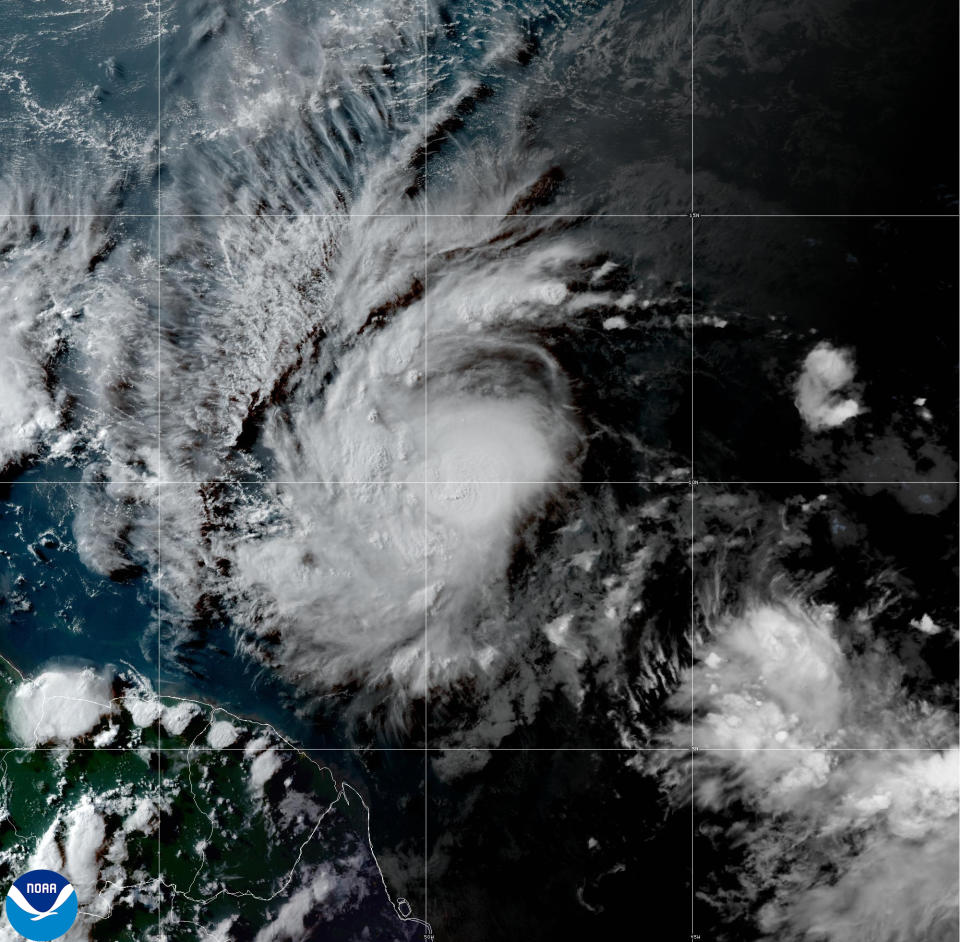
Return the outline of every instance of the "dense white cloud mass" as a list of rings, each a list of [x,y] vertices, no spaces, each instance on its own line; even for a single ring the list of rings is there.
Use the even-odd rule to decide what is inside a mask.
[[[746,855],[737,890],[716,889],[718,904],[727,909],[736,893],[768,899],[757,914],[762,938],[896,942],[907,938],[948,939],[957,932],[958,789],[960,784],[955,716],[907,698],[900,687],[897,668],[890,658],[846,653],[835,614],[828,608],[806,605],[794,599],[755,602],[716,620],[675,700],[677,707],[693,708],[693,724],[677,725],[670,738],[675,744],[694,743],[694,801],[715,840]],[[739,807],[754,815],[748,828],[733,810]],[[824,879],[825,863],[837,878]]]
[[[858,400],[851,396],[845,398],[840,392],[854,381],[855,371],[852,351],[834,347],[826,342],[820,342],[805,358],[802,371],[795,385],[796,405],[808,427],[814,432],[837,427],[863,412]]]
[[[98,813],[89,797],[85,797],[70,812],[66,821],[67,835],[65,843],[65,874],[73,885],[80,903],[85,904],[92,902],[96,894],[99,875],[99,867],[98,860],[105,837],[105,827],[103,817]]]
[[[114,711],[111,672],[98,673],[91,668],[68,670],[53,670],[42,673],[36,679],[23,682],[8,699],[6,715],[11,732],[24,745],[41,745],[53,742],[68,742],[92,731],[102,719]]]
[[[0,357],[0,468],[41,454],[63,458],[82,452],[111,465],[114,478],[135,479],[143,467],[156,468],[155,440],[150,440],[149,429],[155,428],[156,378],[156,344],[150,342],[150,259],[145,246],[125,237],[124,224],[108,215],[113,206],[109,199],[73,194],[70,206],[61,206],[59,189],[52,183],[39,193],[0,178],[0,324],[5,341]],[[77,198],[86,212],[77,209]]]
[[[960,778],[957,747],[938,752],[843,753],[829,756],[829,772],[796,792],[788,804],[775,804],[768,810],[789,813],[778,825],[771,818],[758,832],[747,883],[767,881],[775,896],[761,911],[761,928],[773,937],[886,942],[905,939],[946,940],[957,934],[958,783]],[[781,843],[784,854],[792,840],[800,841],[808,856],[796,855],[793,874],[775,876],[766,857]],[[829,856],[839,875],[835,881],[824,880],[815,870],[823,856]]]
[[[516,69],[496,106],[504,122],[503,139],[462,141],[458,174],[436,171],[426,219],[424,121],[444,132],[491,92],[457,57],[436,57],[441,72],[424,82],[422,3],[348,9],[276,5],[255,12],[215,1],[172,10],[162,64],[166,117],[162,166],[163,224],[117,218],[128,181],[104,180],[104,194],[63,190],[30,176],[4,189],[3,310],[16,382],[0,424],[0,462],[56,456],[85,470],[72,529],[82,561],[94,571],[124,580],[152,570],[159,556],[172,659],[201,631],[232,633],[218,648],[236,647],[289,683],[304,706],[346,686],[402,708],[432,683],[445,690],[459,683],[493,699],[485,724],[495,740],[535,712],[538,690],[558,683],[577,702],[591,663],[621,657],[622,627],[635,602],[641,563],[610,575],[609,598],[565,597],[559,584],[548,613],[531,584],[510,584],[518,551],[533,558],[536,526],[579,479],[591,443],[608,436],[629,459],[628,480],[649,460],[664,479],[683,478],[686,461],[662,441],[640,440],[637,403],[648,382],[666,399],[683,371],[662,352],[675,343],[685,366],[688,328],[670,252],[681,227],[595,222],[547,148],[530,145],[528,64],[548,77],[589,71],[597,64],[559,35],[546,37],[534,64],[527,61],[528,28],[495,10],[482,12],[498,41],[481,53],[490,67]],[[623,388],[619,414],[583,403],[585,363],[591,358]],[[612,529],[622,522],[599,500],[575,519],[549,522],[564,541],[566,525]],[[578,545],[575,564],[555,551],[556,581],[573,585],[601,550]],[[598,10],[574,28],[608,45],[622,27]],[[549,644],[556,671],[535,668],[542,628],[562,617],[567,629]],[[674,38],[667,34],[635,51],[642,62],[675,60]],[[143,147],[141,179],[156,179],[153,151]],[[167,709],[162,725],[173,732],[190,717]],[[601,200],[619,199],[619,184],[602,176]],[[143,703],[136,719],[149,726],[156,709]],[[234,489],[200,481],[253,482]],[[556,94],[550,77],[539,96]],[[536,215],[550,202],[559,215]]]
[[[207,743],[213,748],[225,748],[233,745],[237,738],[238,732],[235,726],[228,721],[220,721],[212,723],[207,734]]]
[[[867,652],[859,655],[845,654],[838,639],[838,619],[832,608],[805,604],[793,597],[775,603],[755,601],[738,614],[723,616],[714,623],[714,632],[674,699],[678,705],[694,705],[693,736],[705,749],[722,748],[744,756],[746,774],[758,774],[757,784],[772,785],[768,772],[796,765],[787,752],[796,748],[809,753],[811,766],[819,761],[810,749],[870,747],[898,748],[910,745],[937,748],[948,742],[956,724],[949,713],[908,698],[900,690],[900,669],[893,657]],[[863,623],[856,630],[867,634],[870,625]],[[783,750],[767,755],[756,752],[765,749]]]
[[[164,708],[160,713],[160,723],[164,730],[171,735],[177,736],[182,734],[193,720],[200,715],[200,709],[196,704],[186,701],[182,701]]]
[[[843,661],[840,649],[830,630],[832,618],[830,611],[804,612],[795,602],[781,605],[756,605],[720,629],[716,641],[690,681],[695,705],[707,709],[705,717],[694,728],[696,739],[706,747],[733,747],[747,749],[783,745],[812,736],[829,738],[842,724],[846,695],[842,682]]]
[[[19,328],[6,324],[4,332],[8,339],[4,346],[0,364],[0,463],[4,466],[31,453],[41,436],[55,427],[58,420],[56,405],[45,388],[42,368],[34,362],[22,345]]]
[[[814,277],[816,233],[750,255],[748,295],[727,295],[746,261],[686,218],[690,181],[673,145],[688,132],[689,18],[680,5],[474,3],[424,12],[423,0],[364,4],[202,0],[164,5],[160,62],[147,62],[163,86],[163,140],[123,141],[130,180],[86,173],[104,192],[64,191],[44,175],[0,182],[0,470],[80,479],[59,519],[84,567],[111,580],[160,635],[124,639],[148,661],[163,652],[164,681],[217,698],[240,714],[277,716],[327,743],[430,741],[432,762],[372,772],[368,782],[417,811],[430,774],[442,782],[432,845],[406,840],[384,872],[373,856],[366,805],[340,778],[270,726],[191,699],[158,696],[143,679],[89,669],[49,670],[15,688],[5,714],[26,764],[52,763],[36,803],[44,817],[28,835],[0,781],[0,822],[15,833],[0,855],[6,869],[48,865],[74,880],[83,913],[65,942],[89,942],[97,920],[149,910],[158,936],[230,942],[340,938],[338,917],[374,940],[424,936],[396,894],[419,882],[423,852],[454,885],[466,870],[464,907],[505,926],[519,907],[491,905],[497,880],[472,879],[475,824],[523,802],[498,746],[609,744],[638,757],[605,782],[583,750],[542,796],[564,819],[558,886],[571,875],[565,902],[596,918],[633,869],[679,817],[684,887],[690,801],[695,841],[713,842],[724,865],[697,873],[696,901],[769,942],[943,942],[957,938],[957,779],[955,680],[940,669],[955,615],[927,575],[900,571],[920,558],[936,568],[944,509],[955,499],[953,449],[938,439],[953,408],[915,374],[884,376],[879,344],[857,333],[863,319],[824,322],[764,294]],[[876,480],[876,488],[737,487],[690,481],[699,465],[743,470],[754,459],[794,480]],[[677,812],[609,816],[662,786]],[[876,271],[887,235],[877,227],[845,267]],[[705,379],[717,398],[691,431],[688,396]],[[101,630],[95,588],[76,613],[75,628]],[[715,38],[717,77],[728,69],[727,52],[753,28]],[[692,236],[701,280],[716,265],[717,286],[689,291]],[[632,218],[629,195],[666,213]],[[810,336],[856,337],[856,351]],[[76,573],[45,559],[62,586]],[[737,188],[713,173],[721,202]],[[174,847],[156,874],[159,839]],[[919,546],[898,556],[902,531]],[[143,198],[159,218],[130,211]]]
[[[4,341],[0,354],[0,468],[32,455],[43,440],[59,425],[63,396],[50,388],[49,371],[70,333],[74,310],[66,301],[80,281],[92,248],[89,226],[76,219],[70,221],[80,224],[74,244],[64,251],[41,239],[28,239],[31,222],[11,216],[0,223],[0,237],[5,243],[20,246],[0,259],[0,328]],[[20,207],[15,195],[0,189],[0,221],[5,208],[14,213]]]
[[[228,241],[248,262],[228,265],[219,284],[205,283],[203,300],[183,308],[193,312],[216,292],[225,293],[208,315],[219,326],[203,333],[204,344],[239,331],[259,338],[242,359],[206,352],[202,386],[173,379],[193,355],[190,333],[164,356],[178,403],[169,415],[188,419],[169,430],[173,477],[192,471],[224,477],[233,463],[251,460],[234,442],[251,423],[262,429],[262,457],[275,484],[256,488],[172,488],[161,510],[169,591],[176,609],[187,619],[204,597],[221,596],[245,647],[310,696],[348,680],[399,694],[399,700],[422,694],[425,683],[448,684],[467,676],[479,677],[532,639],[506,618],[508,569],[522,529],[578,477],[589,430],[562,368],[536,332],[590,324],[607,302],[604,281],[586,280],[585,273],[604,271],[596,242],[579,231],[493,216],[431,223],[427,247],[430,270],[430,300],[423,294],[424,232],[418,220],[259,220]],[[424,620],[428,622],[431,678],[425,677]],[[266,279],[260,268],[288,265],[281,278]],[[586,283],[577,292],[555,289],[574,276]],[[309,336],[312,328],[323,335],[297,348],[292,338]],[[654,287],[644,285],[637,294],[649,301]],[[253,330],[269,312],[266,333]],[[337,251],[326,248],[336,226]]]
[[[285,206],[279,184],[298,177],[326,215],[172,220],[166,227],[167,270],[178,273],[165,286],[161,359],[164,406],[162,473],[166,480],[251,478],[268,482],[263,488],[182,488],[161,508],[169,598],[185,634],[202,601],[217,598],[244,650],[265,662],[308,697],[353,682],[399,700],[422,694],[427,683],[446,684],[480,676],[529,639],[504,617],[508,569],[521,529],[547,505],[564,482],[576,481],[588,434],[568,378],[543,336],[547,330],[589,328],[609,306],[630,320],[663,289],[654,272],[640,285],[587,228],[512,215],[547,169],[546,156],[520,148],[489,163],[489,153],[465,155],[476,166],[469,188],[447,195],[453,212],[460,197],[482,190],[484,216],[423,219],[419,184],[396,149],[422,146],[421,112],[370,75],[354,87],[355,45],[332,42],[341,30],[368,41],[371,23],[343,15],[333,34],[301,28],[291,52],[309,71],[318,56],[327,64],[314,87],[286,88],[296,76],[264,74],[259,122],[216,129],[219,111],[193,113],[173,138],[194,126],[209,139],[202,161],[231,163],[248,157],[226,146],[229,139],[255,140],[261,156],[243,171],[249,190],[229,197],[249,209]],[[244,33],[228,20],[216,60],[230,74],[246,70]],[[191,168],[171,189],[184,208],[216,198],[217,187],[195,188],[198,154],[190,152]],[[312,153],[292,162],[273,135],[303,137],[302,96],[310,99]],[[343,108],[364,125],[364,148],[334,134]],[[341,172],[352,179],[350,204],[339,197],[327,206],[328,176]],[[456,112],[465,91],[461,87],[437,98],[435,121]],[[415,29],[419,11],[403,4],[391,17],[393,29]],[[425,676],[424,621],[428,619],[431,677]],[[338,88],[336,105],[322,93],[327,86]]]

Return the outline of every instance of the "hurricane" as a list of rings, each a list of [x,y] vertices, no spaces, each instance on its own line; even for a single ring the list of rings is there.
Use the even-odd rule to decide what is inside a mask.
[[[906,28],[888,8],[745,0],[728,5],[592,0],[303,2],[296,0],[67,1],[0,12],[0,680],[5,685],[0,730],[0,862],[63,869],[77,890],[81,913],[68,939],[358,939],[531,939],[608,934],[654,908],[695,939],[941,940],[957,932],[955,191],[943,119],[919,120],[956,13],[937,4]],[[533,871],[546,907],[523,898]]]

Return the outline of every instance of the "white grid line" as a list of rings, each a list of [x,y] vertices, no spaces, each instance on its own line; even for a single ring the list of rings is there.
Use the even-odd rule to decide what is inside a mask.
[[[312,218],[359,219],[392,218],[444,218],[459,219],[482,218],[504,219],[503,213],[356,213],[211,213],[60,213],[4,213],[4,218],[50,219],[105,218],[125,219],[162,218],[186,219],[219,218],[280,219],[294,220]],[[790,219],[941,219],[960,221],[960,212],[935,214],[927,213],[875,213],[861,214],[791,213],[743,214],[696,212],[697,219],[726,218]],[[555,214],[541,213],[517,214],[510,218],[519,220],[554,219],[605,219],[690,218],[692,211],[679,213],[559,213]]]
[[[942,753],[951,746],[909,747],[904,746],[876,747],[808,746],[786,747],[718,747],[699,746],[657,747],[606,747],[594,746],[572,747],[532,747],[472,746],[455,747],[433,746],[426,750],[421,746],[406,747],[305,745],[299,746],[279,745],[271,746],[272,751],[302,754],[342,752],[360,755],[379,753],[408,752],[420,755],[425,752],[443,754],[453,752],[478,753],[492,753],[497,752],[523,754],[532,753],[617,753],[629,756],[646,753],[667,753],[679,755],[708,755],[716,753],[831,753]],[[155,747],[158,752],[176,753],[199,752],[209,753],[244,752],[245,747],[217,747],[200,745],[187,747]],[[64,746],[39,745],[22,747],[3,747],[1,753],[63,753]],[[109,753],[138,752],[141,747],[93,747],[71,746],[70,752],[92,752]]]
[[[694,157],[695,8],[690,4],[690,213],[538,213],[517,217],[524,220],[690,218],[690,295],[691,317],[690,360],[690,481],[464,481],[452,482],[215,480],[195,481],[44,481],[0,480],[0,484],[74,486],[144,485],[157,488],[157,684],[161,696],[162,662],[161,537],[162,530],[160,488],[214,485],[260,486],[279,485],[372,486],[424,486],[424,587],[428,587],[429,569],[427,553],[427,489],[430,485],[465,484],[475,486],[493,486],[523,483],[553,486],[689,486],[692,501],[696,485],[749,486],[753,485],[816,486],[917,486],[956,485],[957,481],[733,481],[697,480],[693,469],[695,426],[693,390],[694,362],[694,220],[734,218],[771,219],[933,219],[960,220],[960,213],[698,213],[695,209]],[[424,798],[424,921],[428,921],[428,763],[430,753],[490,751],[513,753],[551,752],[620,753],[627,755],[650,752],[689,754],[764,752],[943,752],[938,747],[761,747],[750,749],[697,747],[692,736],[688,747],[430,747],[429,742],[429,614],[424,615],[424,743],[422,747],[289,747],[289,751],[370,753],[383,752],[421,752],[423,756]],[[162,4],[157,0],[157,212],[152,214],[118,213],[7,214],[12,218],[153,218],[157,220],[157,460],[162,461],[162,394],[161,371],[162,331],[162,261],[160,243],[160,219],[246,218],[255,219],[344,218],[343,213],[206,213],[161,213],[161,209],[162,41]],[[424,228],[424,452],[428,455],[429,219],[502,218],[502,213],[430,213],[427,196],[429,116],[428,97],[429,3],[425,0],[423,32],[424,120],[423,212],[415,213],[347,214],[352,219],[395,218],[422,218]],[[693,654],[695,601],[692,547],[696,524],[691,513],[690,621],[688,643]],[[691,763],[691,935],[694,931],[694,783]],[[131,749],[77,747],[75,751],[125,752]],[[165,747],[157,743],[157,752],[189,752],[197,749]],[[158,827],[158,879],[161,879],[162,844]],[[158,934],[162,938],[162,907],[158,905]],[[59,751],[59,747],[42,747],[26,751]],[[162,762],[158,768],[158,791],[162,789]],[[243,753],[243,748],[229,748],[215,751]],[[693,690],[691,686],[691,720],[694,708]]]
[[[689,222],[690,254],[690,287],[689,291],[690,315],[690,360],[689,367],[690,431],[689,452],[691,473],[690,494],[690,538],[688,550],[690,601],[688,636],[689,655],[692,663],[694,646],[695,587],[694,582],[695,506],[694,502],[696,485],[695,450],[694,366],[695,362],[694,267],[695,240],[694,233],[696,214],[694,178],[694,118],[695,110],[694,97],[695,79],[694,56],[695,20],[694,0],[690,0],[690,218]],[[695,899],[696,895],[695,868],[695,833],[694,770],[692,761],[688,768],[690,779],[690,938],[695,940]],[[694,752],[694,686],[691,682],[690,697],[690,753]]]
[[[162,330],[162,315],[161,207],[162,119],[162,0],[157,0],[157,122],[156,165],[157,208],[155,233],[157,257],[157,342],[156,361],[157,403],[157,468],[159,473],[162,461],[162,384],[161,380]],[[162,543],[161,496],[159,486],[157,492],[157,545],[156,549],[157,635],[157,696],[162,693],[162,621],[161,574],[162,568],[161,551]],[[163,906],[162,902],[163,884],[162,859],[162,815],[158,815],[157,825],[157,920],[158,942],[163,939]],[[160,801],[163,797],[163,745],[158,741],[157,795]]]
[[[901,486],[924,487],[944,485],[957,486],[959,480],[897,480],[893,481],[871,480],[776,480],[756,481],[735,479],[725,480],[689,478],[681,480],[565,480],[547,481],[525,480],[461,480],[407,481],[385,480],[359,481],[330,481],[255,479],[159,480],[104,480],[88,481],[0,479],[0,486],[23,487],[41,486],[82,487],[132,486],[143,487],[182,487],[223,486],[251,487],[288,486],[367,487],[371,486],[418,487],[533,485],[579,488],[591,486],[684,487],[688,487],[692,484],[700,486],[746,487],[764,485],[822,487],[887,486]]]
[[[423,279],[424,289],[424,362],[423,366],[424,402],[424,465],[429,468],[429,240],[428,192],[429,89],[429,37],[428,33],[429,15],[429,0],[424,0],[423,9],[423,163],[423,191],[422,195],[424,267]],[[429,596],[428,517],[427,483],[423,482],[423,516],[424,612],[424,649],[423,653],[424,687],[424,732],[423,736],[424,840],[424,898],[422,920],[429,926],[429,732],[429,606],[425,603]]]

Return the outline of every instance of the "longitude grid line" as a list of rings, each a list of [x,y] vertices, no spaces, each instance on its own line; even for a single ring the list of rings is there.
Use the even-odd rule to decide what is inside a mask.
[[[694,595],[692,548],[694,533],[693,498],[696,485],[693,462],[694,426],[693,372],[694,354],[694,250],[694,218],[901,218],[960,219],[960,214],[884,213],[839,214],[824,213],[772,214],[695,213],[694,205],[694,51],[695,11],[691,0],[690,55],[690,213],[534,214],[531,219],[578,218],[690,218],[690,330],[690,443],[691,545],[689,646],[693,653]],[[73,214],[7,214],[13,217],[156,218],[157,262],[157,458],[161,457],[162,438],[161,327],[162,269],[160,242],[160,218],[340,218],[342,214],[319,213],[279,214],[207,214],[161,213],[160,175],[162,103],[161,73],[162,3],[157,0],[157,212],[152,214],[116,213]],[[424,230],[424,454],[428,456],[428,238],[429,218],[500,218],[502,214],[460,213],[430,213],[427,200],[428,84],[428,2],[424,0],[423,48],[424,104],[424,174],[423,213],[397,213],[351,214],[356,218],[423,218]],[[430,749],[428,741],[429,695],[426,679],[429,666],[428,637],[428,616],[425,611],[424,628],[425,701],[424,706],[424,744],[422,749],[375,747],[363,751],[352,747],[324,747],[331,751],[357,751],[388,752],[422,751],[424,758],[424,922],[427,918],[428,880],[428,795],[427,764],[429,751],[472,751],[467,748]],[[161,682],[162,646],[160,586],[161,550],[161,511],[160,488],[164,485],[200,485],[208,483],[249,484],[394,484],[399,482],[154,481],[142,483],[157,487],[157,657],[158,696]],[[493,747],[491,751],[608,752],[687,752],[682,748],[625,749],[613,747],[580,747],[526,748]],[[819,484],[826,485],[883,484],[917,485],[952,484],[956,481],[809,481],[773,481],[701,482],[736,484]],[[811,751],[872,752],[943,751],[927,747],[823,748],[809,747]],[[693,770],[691,762],[691,935],[693,931],[693,846],[694,828],[693,805]],[[427,481],[423,482],[424,502],[424,569],[425,589],[428,583],[427,554]],[[576,482],[578,487],[587,484],[621,484],[682,485],[687,482],[641,481]],[[12,483],[77,485],[85,482],[67,481],[8,482]],[[158,822],[158,881],[162,881],[160,870],[162,843]],[[189,751],[185,749],[168,748],[158,743],[158,753]],[[802,748],[780,749],[765,747],[755,751],[807,751]],[[162,937],[162,910],[158,904],[158,932]],[[158,793],[162,788],[162,766],[158,763]],[[690,755],[696,752],[691,725]],[[77,751],[104,751],[88,747],[77,747]],[[575,482],[537,482],[553,484],[571,484]],[[691,719],[693,710],[693,690],[691,686]],[[718,748],[710,751],[741,751]],[[510,483],[486,481],[490,485]],[[229,748],[221,751],[243,751]]]
[[[423,366],[424,436],[424,467],[429,469],[429,429],[428,425],[429,405],[429,227],[428,219],[429,99],[429,38],[428,34],[429,14],[429,0],[423,0],[423,148],[423,192],[422,196],[424,255],[424,362]],[[429,607],[426,603],[429,593],[428,533],[428,484],[424,473],[423,496],[423,540],[424,590],[424,650],[423,654],[424,684],[423,781],[424,796],[423,809],[424,868],[423,881],[423,922],[429,927],[428,901],[429,897],[428,863],[429,855],[428,823],[429,817],[429,788],[428,779],[429,757],[429,654],[428,646],[429,626]]]
[[[690,251],[690,367],[689,384],[690,406],[690,507],[689,581],[690,601],[688,635],[689,657],[693,660],[695,603],[694,582],[695,491],[696,479],[694,460],[695,421],[694,404],[695,319],[694,310],[694,237],[695,215],[694,166],[694,97],[695,75],[694,49],[695,35],[695,0],[690,0],[690,123],[689,127],[690,145],[690,211],[689,215],[690,239],[689,243]],[[695,860],[694,761],[694,727],[693,722],[694,688],[691,682],[690,695],[690,752],[689,756],[690,794],[690,938],[695,940]]]
[[[957,485],[956,481],[791,481],[697,481],[693,461],[694,449],[694,328],[694,220],[701,218],[796,219],[814,218],[835,219],[892,218],[919,219],[949,219],[960,222],[960,212],[939,214],[923,213],[896,213],[886,214],[858,213],[800,213],[770,214],[748,213],[699,213],[694,210],[694,157],[695,65],[694,54],[695,32],[695,0],[691,0],[690,18],[690,203],[691,249],[690,268],[691,277],[690,294],[691,363],[690,380],[691,410],[691,461],[690,485],[691,491],[690,524],[691,534],[690,557],[690,614],[689,639],[691,658],[693,653],[695,604],[693,558],[693,545],[695,532],[694,491],[698,484],[753,485],[761,484],[842,486],[859,484],[918,485],[945,484]],[[695,841],[694,760],[697,748],[694,742],[693,714],[695,690],[691,683],[690,714],[690,783],[691,817],[690,873],[691,889],[691,939],[699,938],[694,931],[695,909],[694,845]],[[803,747],[787,749],[772,747],[759,747],[749,751],[764,752],[798,752],[812,751],[835,752],[932,752],[943,753],[943,748],[925,747],[866,747],[845,749],[841,747]],[[740,748],[710,748],[710,752],[741,752]],[[958,652],[958,671],[960,671],[960,652]]]
[[[161,368],[162,330],[161,326],[162,292],[161,232],[161,168],[162,78],[161,57],[162,35],[162,0],[157,0],[157,116],[156,193],[157,213],[155,233],[157,256],[157,343],[156,366],[157,398],[157,459],[159,473],[162,458],[162,395]],[[156,491],[157,511],[157,539],[156,560],[157,588],[156,592],[157,618],[157,696],[161,697],[162,643],[161,560],[161,488],[159,484]],[[162,815],[158,815],[157,827],[157,920],[158,942],[163,938],[162,922],[163,916],[162,898],[163,894],[162,853]],[[162,739],[158,736],[157,800],[162,802],[163,748]]]

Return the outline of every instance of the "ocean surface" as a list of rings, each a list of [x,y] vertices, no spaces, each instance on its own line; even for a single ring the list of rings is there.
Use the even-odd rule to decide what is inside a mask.
[[[41,864],[69,876],[81,905],[67,941],[457,940],[619,938],[647,912],[667,940],[948,940],[957,932],[957,162],[955,5],[754,0],[681,4],[632,0],[318,3],[307,0],[7,0],[0,14],[0,882]]]

